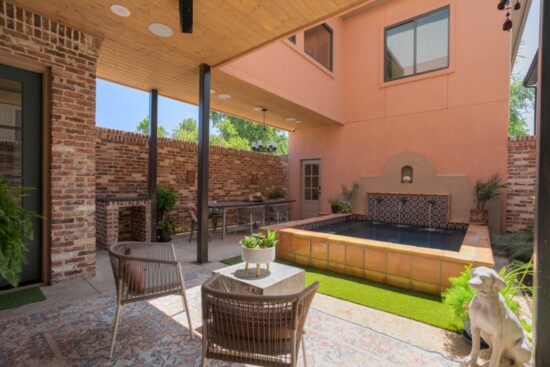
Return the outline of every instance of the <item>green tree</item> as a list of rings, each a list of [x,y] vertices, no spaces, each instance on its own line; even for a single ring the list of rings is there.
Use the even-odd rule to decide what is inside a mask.
[[[173,130],[171,136],[172,138],[177,139],[189,141],[198,141],[198,124],[196,120],[192,118],[188,118],[183,120],[179,123],[178,127]]]
[[[136,130],[138,132],[147,135],[149,134],[150,124],[150,120],[149,115],[142,120],[138,123]],[[167,136],[167,132],[165,128],[161,125],[159,125],[157,129],[157,133],[158,137],[165,137]]]
[[[534,91],[531,89],[523,86],[523,77],[515,73],[511,75],[510,84],[510,95],[508,136],[524,136],[529,135],[529,131],[526,119],[523,114],[533,108],[534,98]]]
[[[277,148],[277,154],[288,154],[288,136],[286,132],[278,129],[249,121],[232,116],[226,115],[222,113],[213,111],[210,116],[213,126],[219,130],[221,137],[224,146],[247,150],[251,150],[252,142],[260,140],[265,142],[273,140]]]

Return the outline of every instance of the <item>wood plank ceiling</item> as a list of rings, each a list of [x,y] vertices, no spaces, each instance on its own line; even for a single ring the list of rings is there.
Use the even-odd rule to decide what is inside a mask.
[[[199,65],[203,62],[214,67],[212,74],[212,89],[219,93],[229,93],[233,98],[224,100],[212,96],[211,103],[212,109],[255,121],[261,121],[261,114],[254,110],[254,106],[262,105],[269,109],[266,119],[267,124],[288,130],[337,124],[338,122],[219,71],[215,67],[257,49],[360,6],[369,0],[194,0],[193,34],[183,34],[179,32],[178,0],[11,0],[16,4],[103,39],[98,62],[97,77],[146,91],[156,88],[161,95],[193,104],[198,104]],[[156,36],[148,31],[148,25],[155,22],[163,23],[174,29],[174,36],[166,38]],[[130,9],[130,17],[119,17],[110,10],[111,4],[118,4]],[[287,116],[294,116],[303,122],[299,125],[285,121]]]

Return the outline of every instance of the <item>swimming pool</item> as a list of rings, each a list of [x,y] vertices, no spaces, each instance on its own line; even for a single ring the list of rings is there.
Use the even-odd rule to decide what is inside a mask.
[[[467,230],[445,229],[438,229],[413,226],[352,220],[339,222],[322,225],[312,230],[316,232],[346,236],[365,239],[369,239],[386,242],[429,248],[453,251],[459,251],[465,236]]]
[[[425,233],[414,227],[397,227],[391,224],[374,224],[367,222],[365,216],[350,214],[336,214],[326,216],[272,225],[262,228],[275,230],[279,241],[276,247],[277,258],[289,261],[377,282],[438,295],[451,285],[449,278],[459,276],[467,265],[495,267],[490,242],[488,226],[457,223],[448,223],[442,232]],[[360,238],[361,233],[371,234],[373,238]]]

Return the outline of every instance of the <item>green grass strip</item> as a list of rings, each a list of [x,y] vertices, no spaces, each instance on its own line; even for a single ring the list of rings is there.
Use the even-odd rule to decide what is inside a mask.
[[[46,299],[39,287],[35,287],[13,292],[0,295],[0,310],[18,307],[24,305],[36,302],[43,301]]]
[[[442,303],[440,296],[435,296],[378,283],[307,266],[297,264],[285,261],[276,260],[280,263],[304,269],[306,273],[306,286],[317,280],[320,284],[318,292],[330,296],[414,320],[458,333],[462,328],[462,321],[455,318],[450,307]],[[240,255],[220,261],[231,266],[242,262]]]

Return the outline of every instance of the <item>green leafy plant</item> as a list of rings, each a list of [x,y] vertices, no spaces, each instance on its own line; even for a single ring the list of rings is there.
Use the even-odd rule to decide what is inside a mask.
[[[255,234],[251,236],[247,236],[242,240],[240,242],[243,247],[260,249],[271,248],[275,247],[278,241],[276,238],[276,231],[267,230],[267,236],[262,233]]]
[[[501,180],[498,174],[495,173],[490,177],[488,181],[484,182],[480,180],[477,180],[475,186],[474,186],[476,206],[478,210],[484,210],[486,203],[495,198],[499,197],[501,193],[500,193],[499,189],[506,188],[506,185],[501,183]]]
[[[351,201],[359,188],[359,185],[355,182],[354,182],[349,190],[346,185],[341,185],[342,193],[343,200],[346,201],[351,202]]]
[[[173,209],[176,204],[177,198],[176,191],[172,189],[167,187],[159,186],[156,191],[157,201],[157,210],[163,212],[167,212]]]
[[[511,260],[516,260],[527,263],[532,258],[534,250],[534,239],[532,230],[525,232],[501,234],[491,234],[491,243],[493,251],[502,253]]]
[[[281,199],[285,198],[285,195],[283,191],[279,190],[276,190],[268,194],[268,199],[273,200],[277,199]]]
[[[352,211],[352,206],[350,202],[346,201],[343,201],[339,203],[339,211],[342,213],[351,213]]]
[[[533,275],[533,270],[532,263],[523,263],[515,262],[501,269],[498,273],[501,278],[506,282],[506,287],[501,290],[501,294],[511,311],[515,313],[522,322],[527,332],[530,327],[521,316],[521,308],[516,298],[520,294],[528,293],[533,293],[533,287],[525,284],[524,280],[526,276]],[[454,315],[459,319],[464,320],[468,318],[467,312],[469,305],[476,293],[473,289],[469,287],[468,283],[471,278],[470,273],[472,266],[468,265],[459,277],[449,277],[452,287],[448,289],[442,294],[443,302],[451,307]]]
[[[172,234],[176,232],[177,226],[177,225],[174,221],[167,219],[163,219],[159,221],[157,225],[157,229],[162,231],[166,231]]]
[[[333,198],[328,198],[328,201],[331,207],[334,206],[339,206],[340,202],[338,197],[331,197]]]
[[[31,219],[35,217],[42,218],[34,212],[26,210],[19,205],[19,201],[32,188],[19,188],[15,190],[10,190],[4,178],[0,174],[0,278],[6,279],[15,288],[18,284],[22,266],[26,261],[25,255],[27,251],[27,247],[25,243],[25,239],[33,240],[33,228]]]

